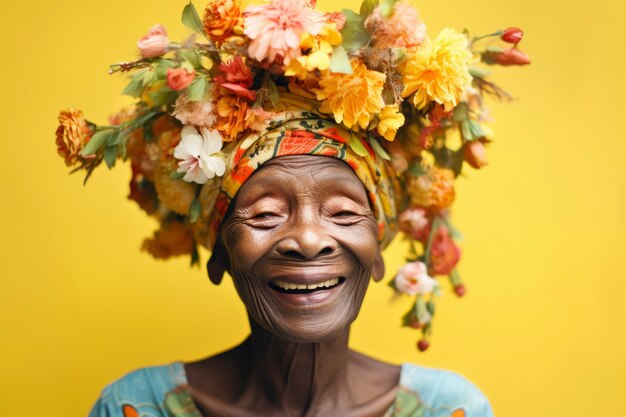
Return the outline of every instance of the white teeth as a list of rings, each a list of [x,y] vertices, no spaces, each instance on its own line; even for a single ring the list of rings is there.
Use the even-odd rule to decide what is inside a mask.
[[[275,281],[274,284],[278,287],[287,290],[313,290],[319,288],[327,288],[335,286],[339,283],[339,278],[333,278],[319,283],[313,284],[298,284],[281,281]]]

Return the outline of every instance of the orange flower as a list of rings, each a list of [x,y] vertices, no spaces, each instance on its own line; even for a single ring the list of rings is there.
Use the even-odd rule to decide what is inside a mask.
[[[239,134],[245,130],[246,124],[246,118],[248,107],[249,107],[246,99],[236,96],[225,95],[218,100],[217,107],[218,116],[215,127],[222,135],[225,142],[229,142],[235,140]]]
[[[422,206],[434,211],[440,211],[450,206],[453,202],[455,198],[454,181],[454,172],[448,169],[436,167],[431,167],[425,174],[417,177],[410,177],[408,183],[408,190],[412,205]]]
[[[382,95],[383,88],[386,77],[383,73],[367,69],[365,65],[357,59],[352,59],[353,74],[332,73],[326,72],[320,80],[320,89],[313,89],[317,96],[317,100],[324,100],[320,109],[324,113],[332,114],[337,123],[342,123],[349,128],[357,125],[364,129],[368,126],[373,115],[381,112],[385,105]]]
[[[173,256],[187,255],[192,253],[194,249],[194,239],[192,231],[183,223],[177,220],[173,220],[162,223],[159,230],[155,231],[153,237],[147,239],[143,242],[142,249],[148,252],[157,259],[166,259]]]
[[[196,188],[194,184],[180,180],[171,178],[172,170],[160,166],[155,170],[154,185],[160,202],[168,209],[176,213],[183,215],[188,215],[192,203],[196,194]]]
[[[452,271],[460,259],[461,252],[450,235],[448,230],[446,227],[442,226],[435,232],[432,243],[431,252],[431,260],[430,272],[434,275],[447,275]]]
[[[89,141],[93,132],[84,117],[82,111],[72,108],[60,112],[58,117],[59,125],[56,132],[56,139],[57,151],[60,156],[64,158],[67,166],[72,166],[83,159],[79,153]]]
[[[239,35],[243,34],[243,24],[241,6],[240,0],[212,0],[206,7],[203,19],[204,29],[209,38],[219,45],[225,41],[230,37],[234,35]]]
[[[485,148],[483,144],[480,140],[476,140],[465,144],[464,149],[464,158],[467,163],[475,169],[479,169],[485,166],[488,162]]]

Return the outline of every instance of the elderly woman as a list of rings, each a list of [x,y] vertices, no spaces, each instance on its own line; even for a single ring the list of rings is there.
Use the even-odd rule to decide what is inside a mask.
[[[394,276],[394,290],[415,297],[415,303],[403,319],[404,325],[421,330],[420,351],[427,348],[439,283],[431,275],[448,276],[457,296],[465,291],[455,267],[460,256],[447,215],[454,198],[453,181],[465,164],[477,169],[485,165],[482,92],[504,95],[480,70],[469,67],[475,53],[486,63],[527,64],[527,58],[517,47],[523,32],[516,28],[473,39],[445,28],[434,40],[429,39],[416,11],[405,2],[364,2],[360,12],[320,13],[311,1],[279,0],[245,9],[236,0],[212,0],[205,9],[203,22],[191,3],[183,11],[183,22],[208,40],[170,43],[165,28],[157,24],[138,44],[142,59],[112,65],[111,72],[135,71],[124,93],[138,99],[136,105],[113,116],[111,126],[98,126],[86,121],[78,109],[61,112],[56,144],[67,165],[91,172],[104,161],[110,168],[120,158],[132,160],[131,197],[162,226],[142,248],[159,259],[188,253],[196,263],[199,245],[211,250],[207,274],[218,285],[228,272],[248,313],[251,331],[248,339],[236,348],[200,361],[147,368],[129,374],[106,388],[92,411],[92,417],[171,416],[353,416],[492,417],[490,405],[478,389],[458,375],[407,364],[399,366],[383,363],[347,349],[350,326],[357,316],[370,280],[381,280],[385,272],[381,251],[400,230],[409,243],[411,261]],[[515,45],[508,49],[479,49],[475,41],[492,36]]]

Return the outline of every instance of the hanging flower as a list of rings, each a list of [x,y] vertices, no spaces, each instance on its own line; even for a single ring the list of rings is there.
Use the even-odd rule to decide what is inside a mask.
[[[200,133],[192,126],[187,125],[183,128],[181,141],[174,151],[174,157],[183,160],[178,163],[179,168],[176,172],[185,173],[183,180],[200,184],[206,183],[208,179],[218,176],[222,176],[225,171],[225,162],[220,156],[212,156],[219,152],[222,146],[222,139],[220,134],[216,131],[202,128]]]
[[[452,272],[452,271],[460,259],[461,252],[450,235],[449,231],[445,226],[441,226],[435,233],[433,237],[431,249],[431,272],[435,275],[446,275]]]
[[[482,58],[485,62],[491,64],[495,63],[504,66],[511,66],[515,65],[519,66],[526,65],[530,64],[530,59],[528,55],[516,47],[512,47],[504,50],[500,52],[489,52],[483,53]]]
[[[56,131],[56,144],[58,154],[63,157],[67,166],[73,166],[83,158],[79,154],[80,152],[89,141],[93,133],[83,115],[82,111],[72,108],[60,112],[58,118],[59,126]]]
[[[464,160],[471,166],[476,169],[479,169],[483,167],[488,163],[487,159],[486,152],[484,145],[480,140],[474,140],[474,141],[464,144]]]
[[[172,220],[161,223],[159,230],[155,231],[154,236],[145,240],[142,245],[142,249],[158,259],[166,259],[173,256],[188,255],[192,253],[194,249],[194,238],[191,229],[183,222],[176,220]]]
[[[379,119],[376,127],[379,134],[389,141],[393,141],[398,130],[404,124],[405,120],[404,115],[401,113],[398,104],[386,105],[378,116]]]
[[[332,73],[328,72],[323,75],[319,83],[320,89],[312,89],[316,94],[318,100],[324,100],[320,109],[323,113],[332,114],[337,123],[342,123],[349,128],[357,125],[364,129],[368,126],[373,115],[379,113],[385,106],[382,93],[386,76],[382,73],[368,69],[359,59],[352,59],[353,74]]]
[[[452,110],[458,103],[465,89],[470,85],[471,79],[468,68],[472,55],[468,48],[468,44],[466,36],[457,33],[450,29],[443,29],[433,42],[426,42],[418,48],[409,51],[407,59],[398,68],[402,76],[404,87],[403,98],[413,95],[412,101],[415,108],[422,109],[433,101],[443,105],[446,111]]]
[[[172,115],[184,125],[190,124],[199,127],[209,128],[213,126],[216,120],[215,107],[212,101],[188,101],[188,95],[184,94],[179,96],[175,103]]]
[[[398,219],[398,225],[399,229],[408,236],[421,242],[426,242],[430,231],[430,223],[427,211],[421,207],[410,207],[401,213]]]
[[[371,35],[376,48],[406,47],[408,48],[418,46],[421,44],[426,36],[426,26],[419,18],[416,9],[407,2],[404,1],[395,3],[392,15],[387,18],[383,17],[378,5],[365,21],[365,27]]]
[[[205,32],[209,38],[215,42],[218,46],[232,36],[243,34],[243,23],[241,5],[240,0],[212,0],[206,6],[203,18],[203,23]]]
[[[143,37],[139,40],[137,45],[143,58],[154,58],[162,55],[167,52],[169,41],[167,37],[167,32],[164,26],[159,24],[150,29],[147,35]]]
[[[508,28],[502,33],[501,38],[504,42],[510,43],[516,45],[522,40],[524,34],[523,30],[517,27],[511,27],[509,28]]]
[[[247,51],[251,57],[260,62],[266,60],[272,63],[281,57],[283,65],[288,65],[291,59],[300,57],[300,39],[303,34],[317,35],[321,30],[326,20],[324,15],[311,8],[306,0],[274,0],[270,3],[262,5],[248,7],[244,12],[244,32],[251,40]]]
[[[427,266],[422,262],[411,262],[400,268],[394,280],[395,288],[400,292],[412,295],[423,294],[421,295],[430,294],[438,285],[437,281],[428,275]]]
[[[454,183],[454,172],[448,169],[436,167],[431,167],[425,174],[415,177],[410,177],[408,183],[408,192],[411,200],[411,204],[418,206],[422,206],[434,211],[440,211],[450,206],[454,200],[455,196]]]

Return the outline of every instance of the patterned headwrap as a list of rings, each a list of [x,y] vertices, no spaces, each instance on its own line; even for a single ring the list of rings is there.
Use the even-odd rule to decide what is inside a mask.
[[[397,230],[397,203],[394,188],[398,186],[396,177],[388,171],[392,168],[371,149],[365,141],[328,118],[316,113],[301,110],[282,112],[273,117],[266,131],[249,136],[239,142],[227,162],[227,171],[223,178],[210,226],[207,247],[213,247],[222,221],[230,204],[243,184],[258,168],[271,159],[289,155],[315,155],[332,157],[342,160],[353,169],[365,188],[378,225],[378,238],[381,249],[391,242]],[[360,156],[354,152],[348,144],[348,140],[356,136],[368,153],[364,156]]]

